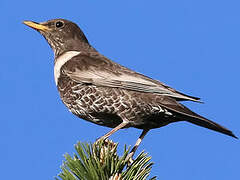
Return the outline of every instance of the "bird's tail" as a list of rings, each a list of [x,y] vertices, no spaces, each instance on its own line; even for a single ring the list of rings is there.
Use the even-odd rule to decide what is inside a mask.
[[[218,124],[203,117],[200,116],[196,118],[188,118],[187,121],[197,125],[200,126],[216,131],[222,133],[233,137],[239,139],[232,133],[233,132],[224,127]]]
[[[224,127],[220,125],[201,116],[195,113],[189,109],[185,106],[179,103],[175,100],[171,98],[167,97],[163,97],[161,100],[161,105],[170,110],[176,113],[175,115],[176,121],[186,121],[212,130],[237,138],[231,131]]]

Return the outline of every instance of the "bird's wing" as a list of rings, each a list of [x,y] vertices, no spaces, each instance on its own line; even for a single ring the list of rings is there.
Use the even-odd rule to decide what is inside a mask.
[[[62,67],[63,72],[67,75],[73,80],[77,82],[82,83],[92,84],[98,86],[102,86],[109,87],[126,89],[141,92],[150,93],[154,93],[175,98],[177,100],[186,100],[195,101],[199,102],[199,98],[194,97],[183,94],[168,86],[158,81],[131,70],[116,63],[103,56],[98,53],[81,53],[74,57],[66,63]]]

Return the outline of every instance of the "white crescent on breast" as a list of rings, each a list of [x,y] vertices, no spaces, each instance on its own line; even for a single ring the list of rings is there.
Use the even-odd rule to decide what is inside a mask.
[[[54,77],[56,85],[58,85],[58,80],[60,76],[61,67],[72,58],[80,54],[82,52],[78,51],[70,51],[63,53],[63,54],[56,58],[54,68]]]

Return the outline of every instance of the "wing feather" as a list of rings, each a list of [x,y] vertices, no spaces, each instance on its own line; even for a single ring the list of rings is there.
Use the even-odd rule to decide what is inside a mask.
[[[72,79],[77,82],[82,83],[90,83],[97,86],[103,86],[115,88],[119,88],[141,92],[148,93],[155,93],[160,95],[172,97],[178,100],[186,100],[195,101],[199,102],[199,98],[186,95],[177,91],[174,89],[158,81],[131,70],[116,63],[97,53],[91,53],[86,54],[82,53],[70,60],[64,64],[63,69],[64,73],[68,75]]]

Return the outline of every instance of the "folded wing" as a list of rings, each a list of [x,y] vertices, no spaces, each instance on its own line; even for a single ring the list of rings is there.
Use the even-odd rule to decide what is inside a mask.
[[[131,70],[116,63],[97,53],[81,53],[73,58],[64,65],[62,70],[73,80],[77,82],[82,83],[92,84],[98,86],[103,86],[116,88],[120,88],[135,91],[149,93],[155,93],[160,95],[172,97],[178,100],[186,100],[195,101],[199,102],[199,98],[186,95],[177,91],[174,89],[158,81]]]

